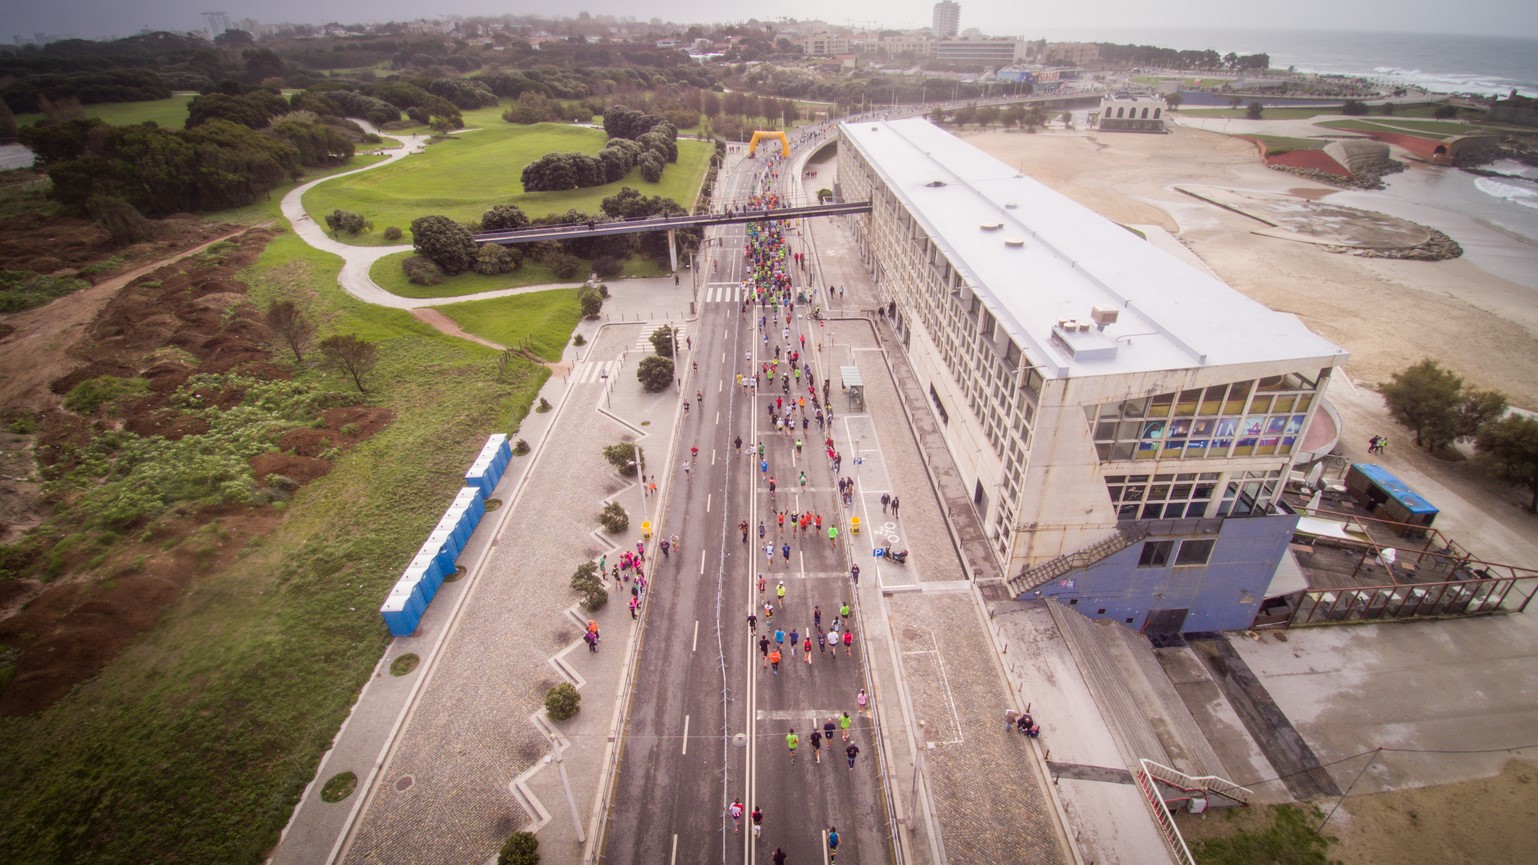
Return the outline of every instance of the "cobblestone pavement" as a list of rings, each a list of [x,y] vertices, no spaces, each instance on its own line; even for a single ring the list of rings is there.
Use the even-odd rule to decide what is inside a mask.
[[[345,862],[460,865],[487,860],[510,834],[533,820],[508,791],[508,781],[546,755],[549,746],[528,718],[541,708],[545,689],[560,679],[547,659],[580,634],[564,612],[576,599],[567,582],[574,567],[608,548],[591,534],[603,499],[628,487],[602,457],[601,448],[634,434],[615,421],[591,410],[601,395],[602,384],[578,384],[549,438],[561,448],[531,470],[523,493],[439,657],[354,834]],[[635,340],[635,327],[611,327],[601,334],[592,356],[615,356]],[[620,629],[630,626],[623,604],[615,601],[602,612],[601,624],[615,632],[606,642],[622,641]],[[655,414],[672,411],[671,395],[657,396]]]
[[[947,860],[952,865],[1010,862],[1022,865],[1057,865],[1070,861],[1060,841],[1051,801],[1027,739],[1002,730],[1002,709],[1013,704],[995,663],[993,646],[978,613],[972,592],[922,592],[891,595],[886,600],[915,718],[926,722],[927,776]]]

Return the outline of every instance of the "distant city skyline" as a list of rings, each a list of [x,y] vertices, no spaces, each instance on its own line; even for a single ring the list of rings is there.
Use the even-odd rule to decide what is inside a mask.
[[[45,4],[9,3],[0,37],[66,34],[89,38],[131,35],[142,30],[203,31],[207,11],[222,11],[232,20],[255,19],[264,23],[341,24],[415,20],[427,12],[460,17],[519,15],[574,16],[577,12],[647,20],[653,17],[685,23],[821,18],[833,25],[906,30],[928,28],[932,21],[934,0],[893,4],[871,0],[849,0],[838,5],[832,15],[828,6],[807,0],[790,0],[773,7],[743,2],[718,3],[705,0],[642,3],[602,0],[544,10],[486,0],[459,0],[428,8],[403,0],[339,0],[324,5],[288,0],[220,5],[203,0],[163,0],[139,3],[110,0],[66,0]],[[1121,33],[1138,29],[1215,29],[1368,31],[1505,35],[1538,33],[1538,5],[1522,0],[1469,0],[1451,16],[1445,4],[1431,0],[1411,0],[1392,6],[1300,0],[1281,14],[1272,6],[1243,7],[1219,0],[1190,0],[1174,5],[1108,0],[1090,7],[1025,6],[1005,0],[964,0],[961,11],[963,28],[976,28],[987,34],[1041,38],[1069,32],[1073,38],[1092,38],[1097,30]]]

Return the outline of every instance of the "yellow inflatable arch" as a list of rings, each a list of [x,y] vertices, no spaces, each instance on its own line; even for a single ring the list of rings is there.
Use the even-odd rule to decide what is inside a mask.
[[[748,151],[750,158],[756,154],[756,149],[761,140],[777,141],[781,144],[782,156],[788,158],[790,150],[786,133],[779,131],[755,131],[751,138]]]

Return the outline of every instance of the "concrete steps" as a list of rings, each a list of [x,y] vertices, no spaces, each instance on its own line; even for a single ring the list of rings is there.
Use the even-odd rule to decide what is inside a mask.
[[[1117,622],[1093,620],[1050,600],[1046,604],[1106,719],[1127,768],[1135,772],[1141,759],[1149,759],[1193,776],[1227,776],[1227,771],[1166,675],[1151,647],[1141,635]]]
[[[1144,712],[1119,670],[1104,641],[1095,622],[1049,599],[1046,606],[1064,639],[1106,721],[1127,769],[1136,770],[1144,758],[1167,764],[1170,759],[1152,728],[1144,719]]]

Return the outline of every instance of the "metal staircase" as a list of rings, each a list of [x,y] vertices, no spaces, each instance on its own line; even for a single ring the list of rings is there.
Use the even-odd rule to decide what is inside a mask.
[[[1115,533],[1083,549],[1051,559],[1021,571],[1019,575],[1007,581],[1011,594],[1017,597],[1076,570],[1090,566],[1144,539],[1150,532],[1150,524],[1142,522],[1119,524]]]
[[[1201,811],[1212,807],[1246,807],[1253,793],[1248,789],[1216,776],[1193,777],[1153,761],[1142,759],[1138,770],[1132,774],[1169,848],[1181,865],[1197,865],[1174,820],[1171,805],[1197,811],[1192,806],[1199,802]]]

